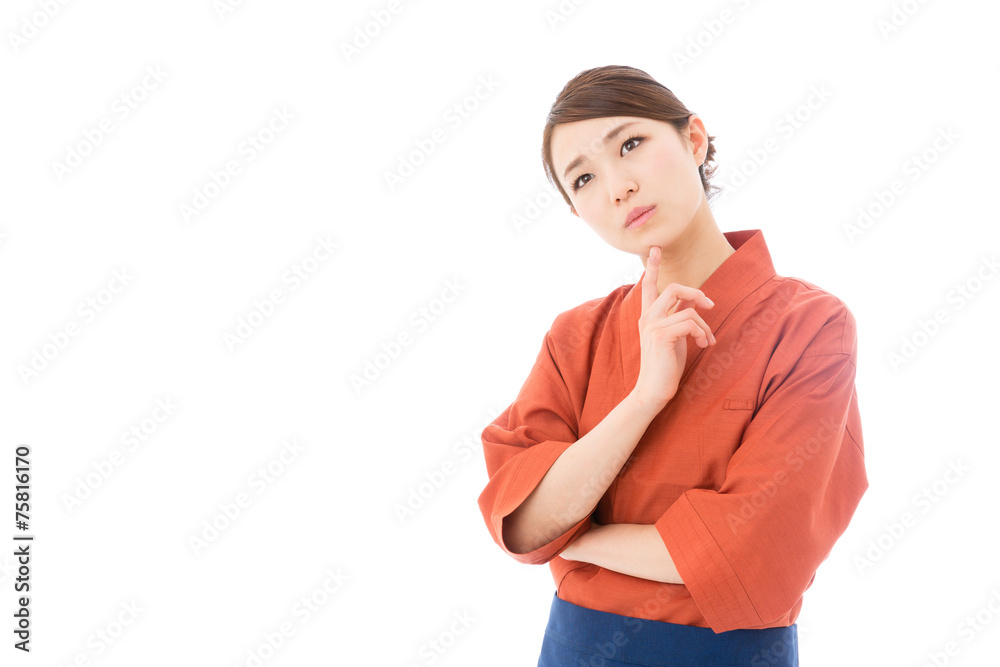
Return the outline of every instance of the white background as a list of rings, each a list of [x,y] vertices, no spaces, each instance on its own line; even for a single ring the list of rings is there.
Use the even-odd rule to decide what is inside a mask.
[[[609,247],[549,192],[539,157],[544,117],[563,84],[583,69],[612,63],[638,66],[672,89],[716,137],[719,184],[729,193],[712,207],[721,230],[763,229],[778,274],[804,278],[842,298],[859,322],[858,388],[870,487],[847,531],[821,567],[798,618],[802,665],[880,665],[989,664],[1000,651],[1000,583],[994,475],[997,466],[995,333],[1000,279],[983,264],[1000,250],[997,213],[986,205],[997,180],[997,5],[983,2],[562,2],[402,2],[357,54],[343,51],[388,3],[244,2],[220,11],[221,2],[13,2],[4,3],[0,114],[0,355],[0,488],[9,521],[0,531],[2,664],[201,665],[292,665],[535,665],[554,586],[547,566],[518,565],[491,541],[475,500],[487,481],[479,437],[483,427],[515,397],[556,314],[639,278],[641,262]],[[13,466],[17,444],[31,446],[31,654],[14,650]],[[385,180],[437,127],[446,138],[395,188]],[[852,241],[846,230],[896,179],[905,189]],[[445,482],[403,519],[396,509],[435,472]],[[263,487],[255,476],[293,439],[301,450]],[[407,343],[359,390],[351,380],[407,333]],[[278,289],[285,299],[258,323],[255,305]],[[210,185],[231,159],[241,167],[223,188]],[[939,495],[925,512],[914,497],[936,482]],[[264,641],[285,624],[294,631],[273,652]],[[750,160],[771,137],[779,147],[760,166]],[[207,205],[186,219],[182,213],[208,185]],[[237,346],[226,342],[248,318],[257,324]],[[919,332],[940,308],[947,319],[929,336]],[[953,483],[943,481],[951,461],[970,469]],[[222,512],[243,494],[250,500],[231,521]],[[282,278],[295,266],[313,270],[301,284]],[[294,117],[269,135],[276,108]],[[492,77],[496,89],[475,99],[479,81]],[[956,286],[978,289],[959,309]],[[465,102],[470,109],[460,124],[449,109]],[[778,127],[797,113],[797,130],[789,136]],[[157,400],[177,406],[158,422]],[[133,448],[122,434],[147,429]],[[905,340],[920,344],[900,365]],[[92,145],[103,118],[112,130]],[[250,156],[249,136],[268,142]],[[322,600],[307,616],[300,599]],[[913,158],[929,160],[914,179]],[[949,127],[956,140],[933,144]],[[915,521],[891,535],[908,512]],[[980,611],[980,630],[964,624]]]

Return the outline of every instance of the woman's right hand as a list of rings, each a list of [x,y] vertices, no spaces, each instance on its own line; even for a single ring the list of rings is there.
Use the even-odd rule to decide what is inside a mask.
[[[632,391],[643,404],[662,409],[675,396],[686,361],[688,335],[693,336],[702,348],[715,344],[715,338],[707,324],[695,310],[694,304],[708,309],[714,305],[701,290],[675,283],[669,284],[659,296],[656,291],[661,249],[652,245],[647,261],[646,270],[642,283],[642,311],[638,321],[641,354],[640,369],[635,387]]]

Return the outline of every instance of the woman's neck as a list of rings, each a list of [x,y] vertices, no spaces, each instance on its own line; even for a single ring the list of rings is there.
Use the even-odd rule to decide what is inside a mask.
[[[680,240],[668,247],[661,246],[661,258],[657,283],[657,294],[661,293],[672,282],[698,289],[735,250],[714,223],[689,239]]]

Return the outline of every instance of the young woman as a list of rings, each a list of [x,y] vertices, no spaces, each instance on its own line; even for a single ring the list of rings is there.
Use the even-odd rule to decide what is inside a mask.
[[[702,121],[645,71],[612,65],[584,71],[567,83],[551,108],[543,134],[543,167],[572,211],[613,247],[637,256],[646,266],[640,280],[556,316],[527,378],[512,404],[481,433],[489,480],[478,501],[491,536],[506,553],[522,563],[548,563],[556,585],[538,665],[692,665],[798,665],[796,617],[817,570],[847,526],[868,486],[855,378],[857,345],[855,319],[841,300],[806,280],[776,275],[761,229],[720,232],[708,203],[714,147]]]

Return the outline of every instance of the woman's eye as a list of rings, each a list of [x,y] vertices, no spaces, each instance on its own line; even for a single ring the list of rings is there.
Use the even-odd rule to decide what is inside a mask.
[[[627,145],[631,144],[635,144],[636,147],[645,138],[637,136],[633,136],[628,138],[625,142],[623,142],[622,146],[623,150]]]
[[[583,185],[588,181],[581,183],[580,181],[586,177],[590,176],[590,174],[584,174],[576,179],[572,184],[571,189],[575,191],[579,189]]]

